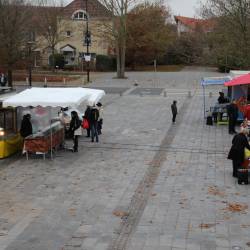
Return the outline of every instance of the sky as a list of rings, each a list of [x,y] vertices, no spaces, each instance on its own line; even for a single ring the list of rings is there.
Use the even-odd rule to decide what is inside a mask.
[[[198,14],[196,10],[199,8],[199,3],[202,2],[203,2],[204,4],[205,0],[166,0],[166,3],[170,6],[173,15],[178,15],[190,17],[198,17]],[[73,0],[63,0],[64,4],[70,3]]]
[[[200,5],[198,4],[201,2],[205,3],[205,0],[167,0],[167,2],[170,7],[172,11],[173,15],[178,15],[190,17],[194,17],[194,16],[198,17],[197,9],[198,9]]]

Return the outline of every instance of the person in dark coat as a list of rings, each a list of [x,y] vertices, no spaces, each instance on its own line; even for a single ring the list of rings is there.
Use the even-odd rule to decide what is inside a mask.
[[[226,99],[223,92],[219,92],[219,96],[218,101],[219,104],[223,104],[228,102],[228,101],[227,97]]]
[[[76,111],[72,111],[71,114],[71,118],[69,131],[71,132],[73,139],[73,144],[74,142],[73,148],[73,152],[78,152],[78,138],[81,133],[77,133],[78,130],[81,130],[81,120],[80,120]]]
[[[23,138],[24,138],[32,134],[33,132],[33,130],[32,125],[30,119],[31,121],[31,115],[29,114],[25,114],[27,115],[24,115],[21,123],[20,134]]]
[[[5,74],[3,73],[1,73],[0,80],[1,85],[2,87],[6,86],[7,82],[7,78]]]
[[[178,101],[174,100],[172,106],[171,104],[172,116],[172,122],[175,123],[175,120],[178,113],[177,110],[177,102]]]
[[[97,128],[99,116],[99,112],[97,108],[94,105],[91,110],[90,117],[89,116],[90,121],[91,137],[92,140],[90,141],[94,142],[94,138],[96,138],[96,142],[98,142],[99,141]]]
[[[249,149],[250,151],[250,146],[247,139],[247,134],[248,136],[249,132],[248,128],[242,128],[240,133],[234,136],[234,137],[232,141],[232,146],[230,150],[228,155],[228,159],[232,160],[233,168],[233,177],[237,177],[237,172],[239,168],[241,168],[243,163],[245,159],[245,148]]]
[[[229,121],[228,127],[229,129],[229,134],[233,134],[238,132],[235,131],[236,121],[237,123],[238,112],[238,108],[235,100],[233,100],[233,102],[229,105],[227,106],[227,110]]]
[[[91,108],[88,104],[86,111],[85,109],[84,117],[88,122],[90,124],[90,116],[91,112]],[[87,136],[85,137],[90,137],[90,125],[89,128],[85,130],[87,130]]]

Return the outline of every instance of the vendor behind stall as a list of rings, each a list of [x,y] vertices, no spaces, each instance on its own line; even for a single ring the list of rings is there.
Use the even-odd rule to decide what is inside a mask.
[[[29,114],[25,114],[27,115],[24,115],[21,123],[20,134],[23,138],[24,138],[32,134],[33,132],[32,125],[30,119],[31,121],[31,115]]]
[[[223,92],[219,92],[219,94],[218,103],[221,104],[228,103],[229,101],[227,98],[226,99]]]

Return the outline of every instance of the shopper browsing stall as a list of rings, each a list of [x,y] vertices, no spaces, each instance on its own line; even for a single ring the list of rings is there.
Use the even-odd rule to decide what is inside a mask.
[[[246,128],[242,127],[240,133],[234,136],[233,140],[232,141],[232,146],[228,155],[228,159],[232,160],[233,168],[233,177],[237,177],[237,173],[238,169],[240,169],[245,159],[245,149],[246,147],[249,151],[250,150],[250,146],[247,139],[247,134],[248,136],[249,132],[248,128]]]
[[[99,116],[99,112],[96,106],[93,106],[91,110],[89,119],[90,121],[91,137],[91,141],[94,142],[94,137],[96,140],[97,143],[99,141],[97,129],[98,122]]]
[[[69,131],[71,132],[73,139],[73,144],[74,142],[73,148],[73,152],[78,152],[78,139],[79,135],[82,135],[81,124],[81,120],[80,120],[76,111],[72,111],[71,114],[71,119]]]
[[[228,105],[227,110],[228,116],[229,118],[229,122],[228,126],[229,130],[229,134],[233,134],[236,133],[235,128],[237,120],[238,114],[238,108],[235,100],[234,99],[230,105]]]

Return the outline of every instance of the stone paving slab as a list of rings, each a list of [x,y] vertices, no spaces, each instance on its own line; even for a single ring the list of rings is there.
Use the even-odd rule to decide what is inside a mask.
[[[233,137],[228,135],[226,126],[206,126],[203,119],[202,92],[198,80],[203,76],[213,75],[213,72],[185,71],[180,73],[162,73],[160,83],[155,88],[171,89],[175,88],[186,91],[192,89],[192,98],[185,95],[164,96],[160,95],[135,96],[126,91],[124,95],[110,94],[103,99],[104,107],[104,123],[103,134],[100,139],[100,143],[91,143],[88,138],[81,137],[78,154],[60,150],[54,160],[32,159],[28,161],[24,158],[16,157],[12,160],[0,161],[0,250],[25,250],[29,249],[44,250],[98,250],[111,250],[114,243],[118,238],[123,250],[202,249],[230,249],[234,246],[241,246],[244,250],[248,249],[250,221],[247,207],[242,213],[228,211],[229,204],[237,203],[249,205],[249,186],[239,186],[231,175],[231,162],[225,159]],[[107,76],[92,84],[97,87],[104,83],[106,87],[121,87],[132,88],[135,80],[144,87],[152,84],[150,74],[129,73],[129,80],[111,79]],[[119,237],[121,228],[131,220],[129,209],[133,203],[142,198],[144,199],[136,221],[132,226],[127,237]],[[177,117],[177,123],[172,126],[170,107],[173,99],[177,99],[179,110],[184,110]],[[150,186],[142,186],[145,177],[155,166],[158,174],[148,179]],[[215,88],[213,96],[207,99],[207,105],[214,104],[218,88]],[[172,138],[168,145],[163,143],[165,138]]]

